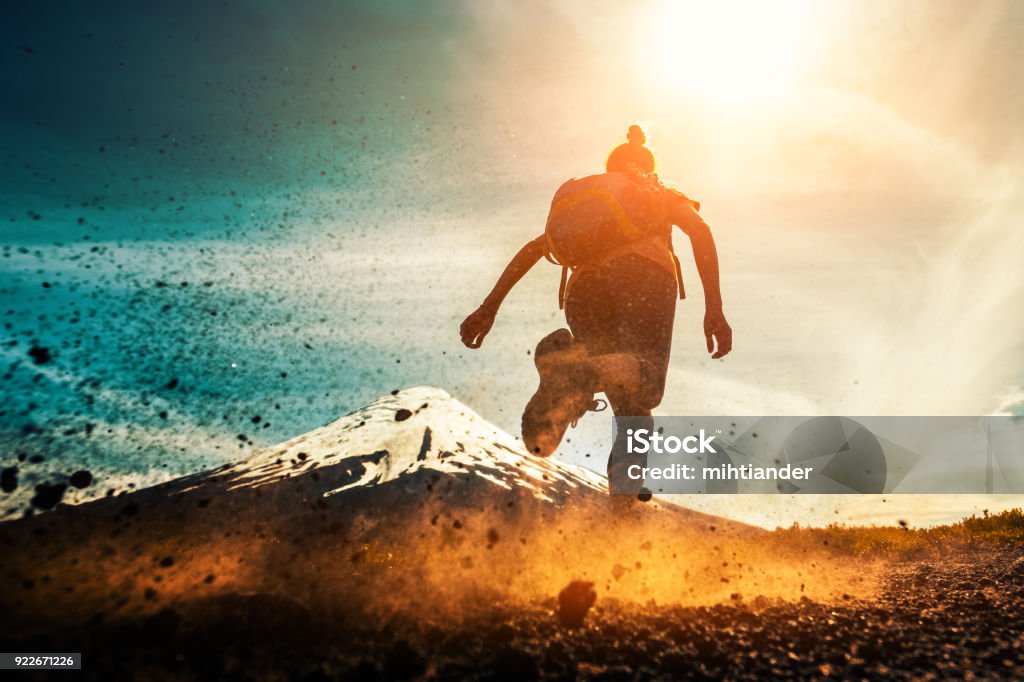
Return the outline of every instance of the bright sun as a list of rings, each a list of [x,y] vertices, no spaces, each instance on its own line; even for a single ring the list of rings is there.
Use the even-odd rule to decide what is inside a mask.
[[[784,92],[795,82],[803,53],[801,48],[806,36],[805,28],[812,3],[807,0],[756,1],[722,0],[703,2],[692,0],[665,0],[655,8],[649,24],[643,28],[640,38],[642,66],[655,80],[655,87],[692,88],[706,95],[729,99],[771,96]]]

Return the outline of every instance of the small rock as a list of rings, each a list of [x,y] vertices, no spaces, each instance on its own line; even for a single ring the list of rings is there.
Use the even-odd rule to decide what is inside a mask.
[[[29,350],[28,353],[36,365],[43,365],[49,363],[52,359],[52,355],[49,348],[40,346],[33,344]]]
[[[596,601],[596,592],[594,588],[594,583],[582,581],[572,581],[558,594],[559,609],[558,614],[559,620],[563,626],[573,628],[581,626],[587,613]]]
[[[34,506],[40,509],[45,510],[53,509],[63,498],[67,485],[63,483],[56,483],[52,484],[42,483],[35,487],[35,495],[31,498],[30,503]]]
[[[0,489],[5,493],[11,493],[18,487],[18,468],[15,466],[3,468],[0,472]]]

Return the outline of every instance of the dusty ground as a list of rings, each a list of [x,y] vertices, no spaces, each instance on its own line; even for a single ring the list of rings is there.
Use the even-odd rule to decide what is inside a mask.
[[[964,549],[891,565],[874,600],[840,599],[839,603],[795,602],[738,599],[713,607],[644,606],[598,599],[578,629],[560,625],[557,597],[524,604],[493,603],[484,598],[466,599],[460,624],[430,616],[385,618],[371,626],[319,617],[297,603],[273,597],[222,595],[208,601],[196,615],[184,615],[169,608],[141,621],[102,622],[83,630],[21,639],[15,634],[0,642],[2,650],[48,650],[56,640],[83,653],[85,679],[417,679],[586,679],[617,680],[700,678],[763,679],[767,677],[874,679],[1002,678],[1019,680],[1024,673],[1024,621],[1019,616],[1024,597],[1024,548]]]
[[[448,680],[764,678],[1021,678],[1024,674],[1024,626],[1018,614],[1024,598],[1024,515],[1020,511],[963,522],[946,530],[799,528],[770,532],[650,499],[647,503],[609,494],[580,472],[530,457],[452,400],[426,400],[416,391],[386,399],[323,428],[230,466],[0,524],[0,652],[83,652],[83,680]]]

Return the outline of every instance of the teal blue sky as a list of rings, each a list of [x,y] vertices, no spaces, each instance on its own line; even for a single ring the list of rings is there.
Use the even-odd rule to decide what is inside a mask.
[[[563,323],[555,303],[558,269],[539,268],[510,297],[485,348],[471,353],[458,344],[457,324],[476,306],[516,247],[541,231],[551,193],[564,178],[595,172],[631,122],[647,124],[664,178],[701,199],[721,250],[727,311],[736,333],[736,351],[715,364],[702,352],[700,291],[685,240],[676,239],[691,297],[680,309],[665,414],[969,414],[1021,410],[1024,379],[1020,218],[1024,217],[1021,131],[1024,12],[1019,3],[789,3],[800,30],[764,40],[742,61],[728,59],[755,20],[740,10],[730,19],[681,3],[317,2],[21,4],[2,25],[0,145],[0,308],[3,312],[0,466],[18,466],[20,486],[0,513],[21,514],[33,486],[84,468],[96,474],[94,486],[70,500],[201,469],[307,431],[392,390],[418,384],[440,385],[513,434],[536,379],[527,353],[540,336]],[[559,456],[601,471],[608,418],[587,416]],[[770,59],[781,44],[796,46],[792,64]],[[974,507],[947,504],[939,520]],[[876,510],[849,517],[881,519]],[[703,55],[678,49],[700,44]]]

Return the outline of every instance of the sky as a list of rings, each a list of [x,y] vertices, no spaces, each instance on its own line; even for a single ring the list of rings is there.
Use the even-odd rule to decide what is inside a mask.
[[[541,263],[510,296],[482,350],[468,351],[458,343],[457,324],[478,304],[516,248],[541,232],[553,190],[568,177],[595,173],[632,122],[646,126],[662,179],[699,199],[720,251],[725,311],[734,330],[734,352],[715,362],[703,350],[701,291],[685,237],[676,236],[690,298],[679,306],[663,415],[963,415],[1023,412],[1024,320],[1020,315],[1023,200],[1024,8],[1016,2],[539,3],[184,2],[145,8],[126,2],[19,5],[2,27],[0,187],[0,301],[4,315],[0,426],[6,466],[18,466],[22,484],[0,513],[19,514],[31,487],[85,467],[97,480],[75,500],[208,467],[315,428],[392,390],[419,384],[439,385],[512,434],[536,381],[527,351],[547,332],[563,324],[556,303],[558,269]],[[1017,498],[891,497],[885,502],[870,499],[684,500],[687,504],[761,523],[944,521],[983,509],[1019,505]],[[557,456],[601,471],[610,417],[589,414]]]

